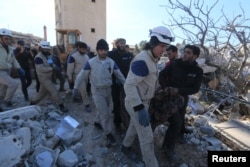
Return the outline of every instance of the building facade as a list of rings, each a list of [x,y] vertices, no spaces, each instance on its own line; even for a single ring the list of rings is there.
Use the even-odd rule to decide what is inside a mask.
[[[54,0],[55,4],[55,19],[56,29],[78,29],[81,33],[81,41],[85,42],[86,43],[91,47],[91,51],[95,51],[96,46],[96,42],[101,38],[106,39],[106,0]],[[59,46],[62,39],[60,40],[60,37],[57,37],[57,44],[59,44]]]

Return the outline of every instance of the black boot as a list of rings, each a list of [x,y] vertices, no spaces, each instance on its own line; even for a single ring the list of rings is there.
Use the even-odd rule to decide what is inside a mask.
[[[30,105],[35,105],[36,103],[34,101],[30,101]]]
[[[85,105],[85,111],[89,113],[92,111],[89,104]]]
[[[61,104],[60,103],[59,107],[61,111],[66,113],[67,111],[68,113],[68,109],[63,106],[65,105]]]
[[[180,159],[173,150],[174,149],[166,148],[168,147],[163,147],[164,152],[166,156],[169,160],[170,161],[175,161],[175,162],[180,160]]]

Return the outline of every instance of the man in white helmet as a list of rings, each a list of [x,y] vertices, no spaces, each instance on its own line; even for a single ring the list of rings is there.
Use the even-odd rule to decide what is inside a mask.
[[[51,95],[53,99],[59,107],[62,112],[66,112],[68,111],[64,106],[54,83],[52,81],[52,75],[53,69],[56,70],[58,70],[56,65],[53,62],[50,51],[51,47],[50,48],[50,43],[46,41],[41,41],[39,45],[40,45],[39,49],[39,53],[35,56],[34,61],[35,66],[37,75],[40,83],[40,87],[39,91],[32,100],[31,103],[31,105],[37,104],[43,98],[48,94],[50,94]]]
[[[12,36],[12,34],[10,30],[2,28],[1,30],[0,28],[0,95],[1,107],[1,111],[10,109],[12,106],[12,99],[14,95],[16,90],[18,87],[19,81],[14,79],[10,76],[10,71],[12,67],[16,68],[18,70],[19,74],[20,75],[24,76],[25,74],[24,70],[21,68],[15,57],[13,48],[11,47],[10,47]]]
[[[157,63],[159,59],[166,50],[168,44],[174,40],[170,32],[165,26],[160,26],[150,30],[150,41],[146,44],[144,49],[139,54],[135,56],[130,65],[130,69],[126,80],[124,86],[126,96],[125,99],[125,106],[130,116],[130,124],[126,133],[123,143],[121,151],[130,158],[134,159],[135,155],[130,148],[134,141],[134,140],[138,134],[143,161],[147,167],[159,167],[158,162],[155,156],[154,149],[153,133],[151,128],[149,114],[148,110],[149,106],[149,102],[154,95],[156,89],[158,74]]]

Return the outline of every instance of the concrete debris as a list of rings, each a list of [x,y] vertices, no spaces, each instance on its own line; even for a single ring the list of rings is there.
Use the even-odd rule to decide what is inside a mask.
[[[80,124],[77,121],[70,116],[66,116],[60,123],[58,127],[56,128],[55,133],[62,141],[65,145],[70,146],[72,143],[77,141],[80,140],[83,134],[82,130],[75,128]]]
[[[14,109],[3,112],[0,112],[0,117],[1,119],[12,118],[16,120],[23,119],[21,120],[25,120],[29,119],[34,118],[39,115],[40,111],[41,113],[41,108],[39,106],[33,105],[35,106],[28,106]]]
[[[79,124],[73,117],[69,116],[62,117],[56,108],[56,107],[51,106],[45,109],[47,110],[42,112],[41,108],[37,106],[28,106],[15,109],[0,113],[0,147],[2,152],[8,152],[8,154],[0,154],[0,164],[6,167],[10,167],[24,163],[27,164],[24,166],[54,167],[57,163],[61,166],[73,166],[79,162],[79,160],[83,161],[84,153],[83,144],[79,143],[72,145],[81,139],[83,135],[83,131],[76,128]],[[71,146],[72,150],[66,149]],[[21,158],[27,159],[24,162]]]
[[[205,110],[204,106],[197,100],[191,99],[190,99],[188,103],[188,104],[192,109],[194,113],[199,114],[204,114]]]
[[[15,130],[14,134],[15,133],[17,137],[20,141],[24,149],[26,154],[28,154],[30,152],[31,146],[31,133],[30,128],[26,127],[22,127],[20,128],[16,130]]]
[[[21,160],[21,156],[25,154],[25,149],[24,149],[22,144],[20,140],[18,139],[16,135],[10,134],[12,135],[0,137],[0,149],[1,147],[0,162],[1,166],[8,167],[12,167],[19,163]]]
[[[92,123],[93,119],[93,115],[85,115],[84,120],[72,115],[64,115],[54,104],[47,107],[40,107],[35,105],[33,106],[22,107],[0,113],[0,144],[1,152],[8,152],[8,154],[0,154],[0,166],[8,167],[19,166],[31,167],[35,166],[42,167],[48,167],[65,166],[69,167],[100,166],[113,166],[111,164],[121,167],[131,166],[131,162],[121,153],[119,148],[111,148],[104,144],[103,133],[99,130],[95,129]],[[220,108],[220,106],[214,104],[206,106],[199,101],[199,97],[191,96],[188,104],[190,111],[185,115],[186,127],[190,133],[185,133],[185,139],[189,145],[195,146],[201,150],[206,154],[208,150],[249,150],[249,142],[250,126],[249,121],[245,120],[232,119],[232,115],[240,112],[232,111],[240,109],[239,104],[232,109],[226,108]],[[156,151],[161,150],[165,133],[168,127],[168,123],[166,122],[156,127],[154,131],[154,139]],[[197,164],[181,162],[177,166],[183,167],[190,166],[204,166],[202,160]],[[133,166],[144,166],[143,162],[132,162]],[[122,141],[124,134],[118,136],[118,141]],[[88,117],[92,116],[91,121],[88,121]],[[107,156],[113,160],[106,159]],[[244,126],[244,130],[240,129]]]
[[[221,141],[214,137],[208,136],[204,136],[204,139],[211,145],[215,148],[220,148],[222,143]]]
[[[199,145],[200,144],[200,140],[194,137],[190,139],[190,142],[196,145]]]
[[[54,159],[53,158],[52,153],[48,151],[43,151],[45,152],[42,152],[37,155],[36,156],[36,163],[39,167],[43,167],[47,166],[48,167],[52,167]]]
[[[198,127],[203,126],[205,126],[207,124],[208,120],[207,118],[202,116],[198,116],[195,120],[194,122],[194,126]]]
[[[215,130],[210,126],[200,126],[200,132],[201,132],[208,135],[209,136],[214,136],[215,134]]]
[[[77,165],[78,160],[77,155],[71,150],[66,150],[60,154],[58,160],[58,164],[62,167],[73,167],[76,163]]]

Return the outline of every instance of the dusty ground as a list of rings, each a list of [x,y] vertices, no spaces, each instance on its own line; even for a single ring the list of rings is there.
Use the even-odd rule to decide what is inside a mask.
[[[93,124],[95,116],[95,111],[88,113],[83,110],[82,104],[73,103],[70,95],[66,95],[66,92],[60,92],[60,96],[64,99],[65,105],[70,111],[66,115],[68,114],[75,118],[80,124],[80,127],[83,131],[83,136],[81,141],[84,145],[85,158],[91,160],[88,166],[95,167],[127,167],[144,166],[139,162],[136,163],[126,158],[120,151],[121,144],[125,134],[125,130],[118,132],[114,130],[115,137],[116,137],[118,142],[117,146],[107,147],[101,135],[101,131],[96,129]],[[157,137],[157,140],[155,142],[155,150],[160,166],[161,167],[173,166],[190,167],[207,167],[207,151],[203,151],[197,148],[198,147],[193,145],[187,144],[177,144],[176,152],[181,159],[179,162],[169,162],[168,160],[162,151],[161,148],[162,137]],[[19,85],[19,87],[14,98],[16,105],[15,107],[21,107],[29,104],[24,101],[23,95]],[[35,87],[35,79],[32,84],[28,89],[30,97],[32,97],[36,94]],[[51,97],[46,97],[39,105],[46,108],[47,103],[51,102]],[[135,148],[140,148],[135,143]],[[65,88],[68,89],[67,83]]]

